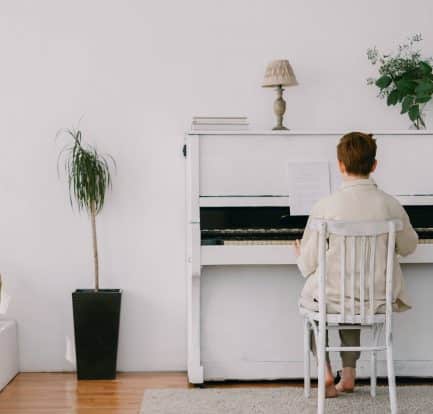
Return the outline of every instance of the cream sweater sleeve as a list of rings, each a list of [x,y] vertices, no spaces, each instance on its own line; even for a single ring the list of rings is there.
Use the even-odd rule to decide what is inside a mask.
[[[316,205],[313,209],[311,215],[308,220],[301,242],[301,247],[300,251],[301,253],[297,260],[297,264],[299,269],[301,273],[304,277],[308,277],[316,271],[318,264],[317,260],[318,256],[318,232],[313,230],[309,230],[309,224],[312,217],[319,218],[320,214],[318,214],[318,206]]]
[[[396,253],[402,256],[406,256],[414,252],[417,246],[418,242],[418,236],[411,224],[408,216],[404,208],[400,206],[401,210],[400,214],[400,218],[403,223],[403,230],[397,232],[396,237]]]

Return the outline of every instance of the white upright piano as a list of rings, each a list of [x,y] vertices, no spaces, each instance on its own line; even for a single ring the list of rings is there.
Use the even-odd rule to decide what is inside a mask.
[[[293,252],[293,239],[301,237],[307,217],[290,214],[290,195],[288,191],[288,162],[328,161],[330,166],[331,190],[337,187],[336,143],[345,132],[271,131],[243,131],[229,132],[194,131],[185,135],[187,224],[187,246],[186,257],[188,336],[188,378],[191,383],[199,384],[207,380],[302,378],[302,322],[297,309],[298,296],[304,282],[297,269]],[[399,199],[406,208],[420,236],[420,244],[414,254],[401,260],[414,309],[395,316],[396,374],[403,376],[433,377],[433,325],[431,321],[433,308],[433,131],[421,131],[372,131],[378,143],[378,168],[373,177],[381,188]],[[361,375],[368,375],[369,363],[361,357],[358,370]],[[385,374],[385,366],[379,362],[379,374]]]

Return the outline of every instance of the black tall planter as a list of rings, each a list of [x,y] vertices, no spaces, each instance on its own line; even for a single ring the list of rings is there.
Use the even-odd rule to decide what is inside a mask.
[[[118,289],[82,290],[79,289],[72,293],[74,322],[76,355],[77,371],[77,375],[78,379],[114,379],[116,376],[116,370],[121,298],[122,291]]]

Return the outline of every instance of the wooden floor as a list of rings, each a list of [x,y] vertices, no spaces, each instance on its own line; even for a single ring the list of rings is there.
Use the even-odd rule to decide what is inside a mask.
[[[21,373],[0,393],[0,414],[96,414],[134,414],[138,413],[144,390],[151,388],[184,388],[189,387],[185,373],[130,373],[118,374],[118,379],[111,381],[77,381],[75,375],[71,373]]]
[[[77,381],[75,375],[71,373],[21,373],[0,393],[0,414],[138,414],[143,394],[146,389],[165,388],[191,388],[187,380],[186,373],[178,372],[174,373],[120,373],[115,381]],[[299,381],[269,381],[265,382],[242,382],[206,383],[206,388],[239,387],[267,387],[290,386],[302,387],[303,383]],[[402,385],[421,384],[433,386],[432,379],[406,379],[399,378],[398,383]],[[379,384],[385,384],[384,380],[380,380]],[[367,384],[368,380],[360,381]]]
[[[77,381],[73,373],[21,373],[0,393],[0,414],[138,414],[144,390],[154,388],[186,388],[190,387],[185,373],[120,373],[115,381]],[[252,383],[209,383],[206,387],[238,387],[251,386]],[[253,383],[256,386],[277,386],[288,385],[287,381],[280,382]],[[291,385],[302,385],[298,382]]]

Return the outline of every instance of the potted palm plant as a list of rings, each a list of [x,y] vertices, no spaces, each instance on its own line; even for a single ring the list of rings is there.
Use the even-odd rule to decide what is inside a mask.
[[[121,299],[121,289],[100,289],[98,250],[96,223],[96,217],[103,207],[106,197],[107,190],[111,188],[111,180],[110,165],[115,166],[115,162],[111,156],[101,156],[94,147],[84,144],[82,140],[82,134],[80,130],[66,130],[68,137],[72,139],[72,144],[68,144],[60,153],[59,160],[63,159],[68,182],[71,205],[75,203],[79,211],[85,211],[89,214],[92,232],[94,273],[94,289],[78,289],[72,294],[77,372],[78,379],[113,379],[116,375],[116,368]]]

